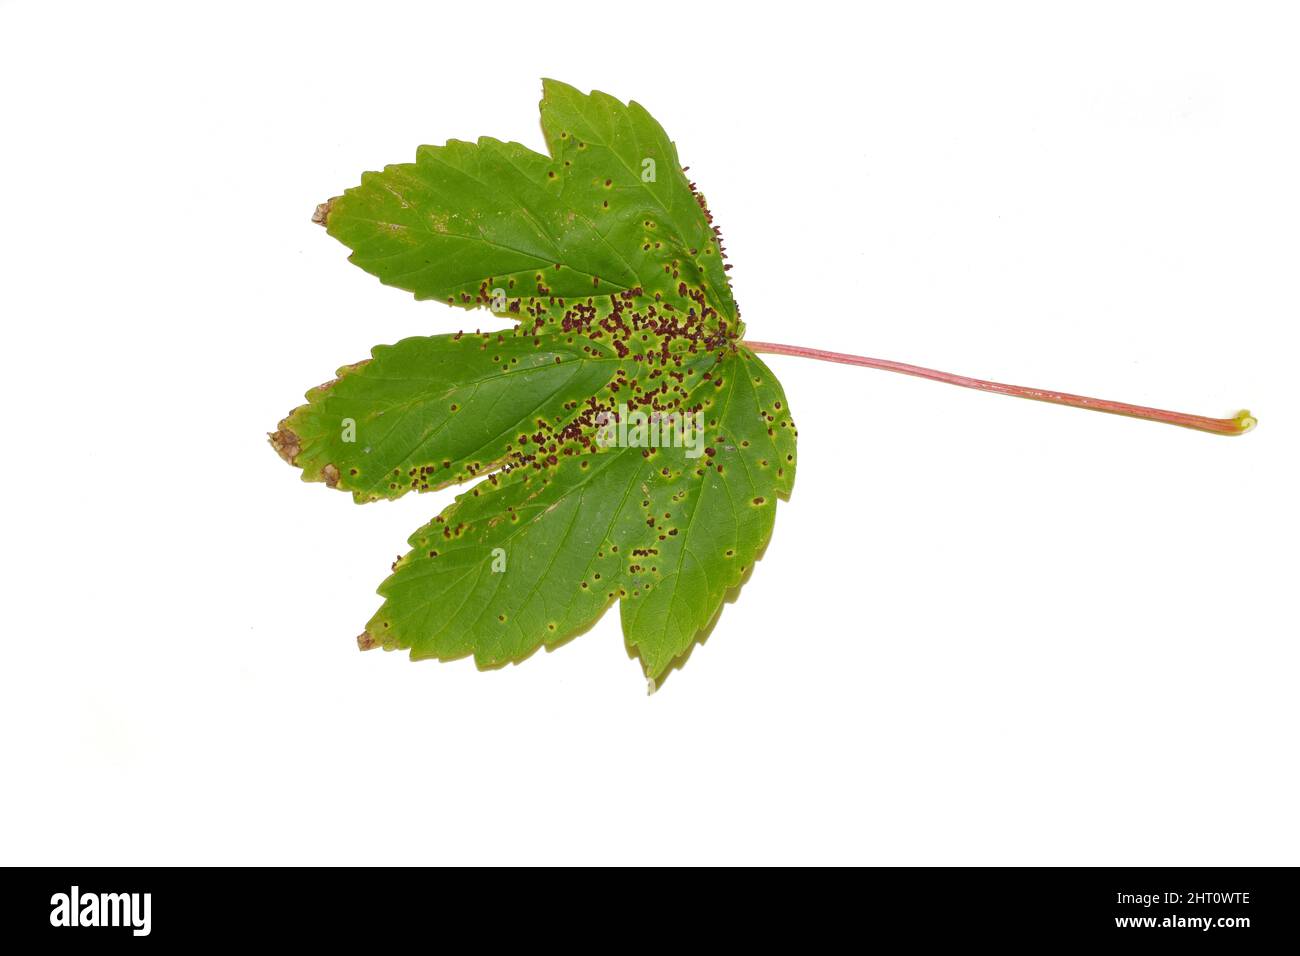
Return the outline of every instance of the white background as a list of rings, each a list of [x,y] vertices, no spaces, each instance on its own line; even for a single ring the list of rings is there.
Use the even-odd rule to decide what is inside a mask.
[[[1296,541],[1299,188],[1297,25],[1282,4],[875,5],[533,4],[8,3],[0,4],[0,296],[5,638],[0,670],[0,862],[54,864],[308,862],[1295,864],[1298,860]],[[496,672],[355,650],[389,563],[453,491],[361,507],[286,468],[264,439],[306,390],[381,342],[494,322],[409,298],[346,263],[346,250],[308,220],[315,205],[424,143],[489,134],[544,148],[536,113],[542,75],[643,102],[669,130],[725,232],[750,336],[893,358],[986,377],[1213,415],[1252,408],[1261,426],[1240,440],[966,391],[876,372],[773,356],[800,428],[799,478],[764,561],[704,646],[650,698],[613,615],[562,649]]]

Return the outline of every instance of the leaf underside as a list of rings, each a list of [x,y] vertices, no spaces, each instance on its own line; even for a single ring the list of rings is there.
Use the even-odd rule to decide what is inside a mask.
[[[489,308],[516,323],[503,331],[419,337],[375,348],[370,359],[342,369],[281,422],[271,444],[309,480],[350,492],[361,503],[480,479],[409,540],[410,549],[379,589],[384,602],[359,638],[361,646],[410,649],[412,659],[473,657],[482,668],[515,662],[584,631],[618,600],[625,640],[656,680],[690,649],[767,545],[778,499],[788,497],[794,480],[796,432],[780,385],[760,359],[739,343],[743,328],[726,278],[723,249],[702,197],[687,180],[667,135],[641,106],[545,80],[541,114],[550,156],[488,138],[418,149],[416,163],[385,167],[328,204],[327,230],[353,250],[350,260],[388,284],[460,307]]]

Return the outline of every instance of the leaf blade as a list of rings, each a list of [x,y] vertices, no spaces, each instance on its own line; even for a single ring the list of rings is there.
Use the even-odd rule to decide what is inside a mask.
[[[663,128],[639,105],[545,79],[540,112],[549,155],[487,137],[418,148],[415,162],[386,167],[320,208],[316,220],[352,249],[351,260],[387,284],[468,309],[488,306],[520,323],[508,331],[418,338],[375,348],[371,359],[343,369],[283,421],[271,444],[304,475],[370,500],[482,478],[415,534],[380,591],[384,599],[358,642],[445,660],[472,655],[482,668],[517,661],[587,629],[617,600],[626,642],[652,681],[683,660],[761,555],[773,528],[777,499],[789,497],[795,474],[795,431],[779,382],[744,344],[719,233]],[[619,424],[612,446],[602,418],[613,412]]]

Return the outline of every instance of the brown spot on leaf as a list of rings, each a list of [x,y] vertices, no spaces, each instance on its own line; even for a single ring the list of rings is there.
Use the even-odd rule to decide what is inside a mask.
[[[356,637],[358,648],[363,651],[369,650],[379,646],[379,642],[367,631],[364,631]]]
[[[326,464],[322,470],[322,475],[323,479],[327,485],[332,488],[337,487],[340,476],[339,470],[332,464]]]

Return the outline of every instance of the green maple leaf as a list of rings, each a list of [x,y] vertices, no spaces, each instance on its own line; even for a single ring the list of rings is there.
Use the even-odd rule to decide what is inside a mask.
[[[671,140],[642,107],[546,80],[540,114],[550,156],[494,139],[420,147],[415,163],[387,166],[317,211],[330,233],[352,249],[351,261],[388,284],[456,306],[489,309],[516,322],[505,331],[414,338],[374,349],[371,359],[343,368],[280,423],[271,444],[310,481],[321,481],[363,502],[479,480],[415,535],[379,591],[385,601],[358,639],[363,648],[409,649],[413,658],[474,658],[482,668],[516,662],[587,629],[618,601],[625,638],[653,682],[689,651],[758,558],[772,531],[777,499],[789,496],[795,475],[795,430],[781,386],[760,359],[741,343],[743,327],[726,276],[723,249],[703,199],[686,178]]]
[[[777,499],[789,497],[795,475],[796,435],[782,387],[754,352],[786,354],[883,369],[991,392],[1157,421],[1223,435],[1241,435],[1256,425],[1249,412],[1214,418],[989,381],[898,362],[746,340],[728,281],[722,246],[703,198],[686,178],[672,141],[642,107],[546,80],[540,115],[550,155],[491,138],[419,148],[415,163],[389,166],[318,209],[316,219],[352,250],[351,261],[388,284],[459,307],[490,310],[515,321],[506,331],[413,338],[373,349],[372,358],[344,368],[281,422],[270,443],[310,481],[323,482],[364,502],[478,480],[415,535],[379,591],[385,601],[357,640],[363,648],[409,649],[413,658],[454,659],[472,655],[483,668],[520,661],[542,646],[553,647],[591,626],[613,602],[619,602],[625,639],[653,683],[688,652],[759,557],[773,528]]]

